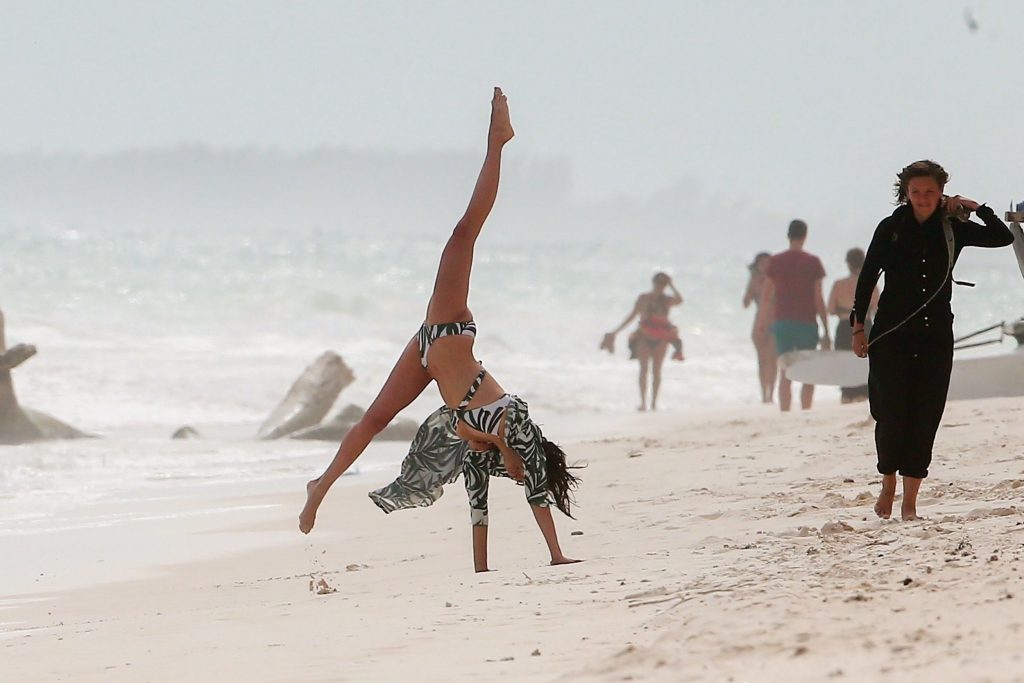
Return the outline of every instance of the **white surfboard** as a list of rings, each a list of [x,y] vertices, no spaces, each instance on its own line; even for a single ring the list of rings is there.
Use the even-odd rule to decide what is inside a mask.
[[[1011,352],[989,356],[955,359],[953,365],[948,396],[948,400],[1024,396],[1024,347]],[[859,386],[867,383],[869,361],[855,356],[852,352],[840,351],[794,351],[780,356],[780,362],[788,378],[796,382],[829,386]]]
[[[792,351],[782,355],[779,360],[787,379],[801,383],[852,387],[866,384],[868,376],[868,360],[859,358],[850,351],[827,351],[805,350],[803,351]]]

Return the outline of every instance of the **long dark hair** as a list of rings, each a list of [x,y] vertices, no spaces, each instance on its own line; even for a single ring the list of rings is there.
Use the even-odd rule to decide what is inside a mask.
[[[542,443],[545,454],[545,460],[547,472],[547,490],[553,496],[557,508],[568,517],[573,518],[570,509],[571,504],[576,504],[572,494],[578,487],[580,480],[568,470],[580,468],[575,465],[571,467],[567,465],[564,451],[555,443],[542,437]]]

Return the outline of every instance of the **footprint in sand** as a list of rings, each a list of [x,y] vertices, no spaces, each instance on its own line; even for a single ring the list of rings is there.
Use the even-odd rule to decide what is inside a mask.
[[[857,531],[850,525],[840,520],[827,522],[823,525],[820,531],[821,535],[832,535],[855,532]]]
[[[312,594],[321,595],[331,594],[337,592],[337,589],[329,585],[325,577],[321,577],[317,578],[311,574],[309,584],[309,589]]]
[[[989,517],[1012,516],[1010,515],[1021,514],[1019,509],[1012,507],[1003,507],[987,509],[979,508],[972,510],[962,517],[966,521],[974,521]]]

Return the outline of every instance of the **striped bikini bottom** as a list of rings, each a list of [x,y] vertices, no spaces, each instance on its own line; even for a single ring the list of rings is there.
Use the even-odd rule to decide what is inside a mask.
[[[482,368],[479,373],[467,391],[466,395],[452,414],[452,428],[457,431],[459,420],[478,431],[497,436],[501,436],[500,431],[506,411],[511,399],[509,394],[504,394],[496,400],[486,405],[469,409],[468,406],[477,392],[486,374],[486,370]]]

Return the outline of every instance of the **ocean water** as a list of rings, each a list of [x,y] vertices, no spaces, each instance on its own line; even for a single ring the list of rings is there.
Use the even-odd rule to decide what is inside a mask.
[[[0,305],[6,314],[8,343],[36,343],[40,354],[14,373],[20,401],[104,438],[0,448],[0,534],[43,528],[57,511],[118,498],[166,496],[170,490],[224,486],[234,481],[288,481],[317,473],[333,453],[334,444],[255,440],[256,429],[302,370],[327,348],[339,352],[358,377],[342,394],[337,405],[370,403],[402,348],[421,322],[447,226],[412,235],[344,234],[320,228],[283,231],[137,230],[123,226],[74,228],[62,225],[2,226]],[[627,360],[624,331],[614,356],[597,350],[602,334],[622,322],[656,270],[669,271],[686,301],[672,313],[686,343],[686,362],[666,361],[659,408],[664,411],[683,412],[759,403],[755,358],[749,338],[754,312],[741,307],[749,260],[756,251],[784,246],[769,238],[756,245],[728,244],[728,240],[638,239],[627,233],[570,236],[563,240],[524,240],[485,232],[476,252],[470,303],[479,326],[476,353],[506,388],[526,398],[541,423],[572,426],[569,438],[584,436],[588,425],[635,410],[637,364]],[[957,333],[963,333],[1024,314],[1024,286],[1010,250],[987,254],[974,249],[963,256],[956,276],[979,283],[976,289],[956,289]],[[405,445],[374,446],[360,463],[363,472],[394,467]],[[846,244],[829,244],[827,237],[807,246],[821,257],[831,276],[843,273]],[[404,414],[417,419],[440,404],[431,386]],[[191,442],[169,441],[171,431],[188,423],[206,438]],[[818,401],[838,402],[838,389],[820,388]],[[976,353],[1009,351],[1011,341]],[[81,515],[82,524],[113,521]]]

